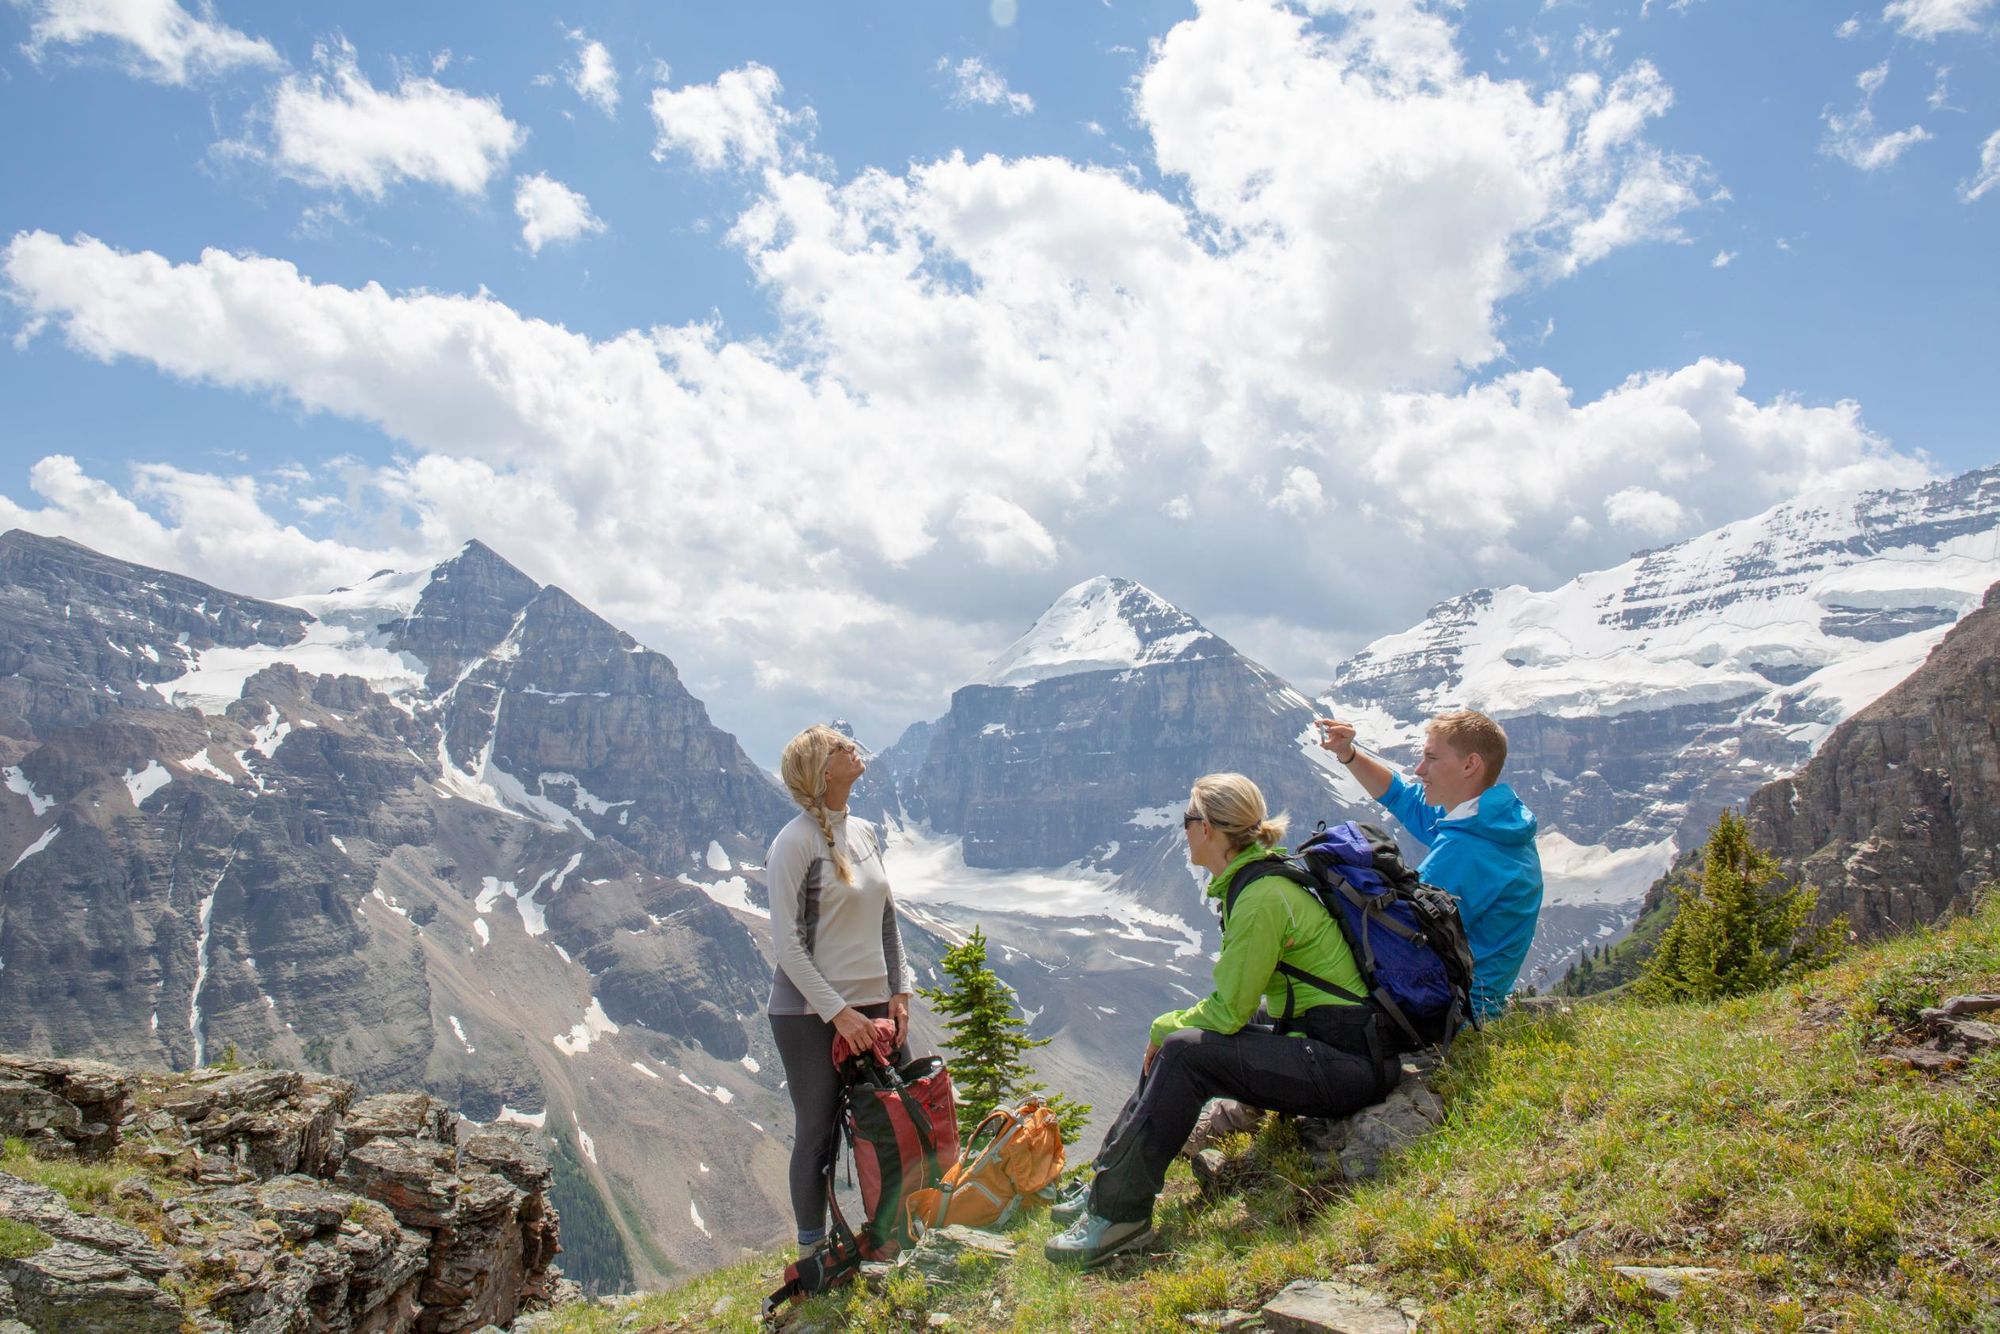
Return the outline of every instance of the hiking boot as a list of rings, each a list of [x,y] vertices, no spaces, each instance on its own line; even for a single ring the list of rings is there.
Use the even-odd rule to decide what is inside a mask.
[[[1067,1227],[1075,1222],[1085,1214],[1088,1202],[1091,1183],[1090,1177],[1080,1177],[1070,1184],[1051,1206],[1050,1215],[1052,1220]]]
[[[1052,1262],[1088,1268],[1101,1264],[1119,1253],[1152,1242],[1157,1236],[1149,1220],[1126,1223],[1115,1223],[1086,1212],[1067,1230],[1050,1239],[1045,1245],[1045,1257]]]

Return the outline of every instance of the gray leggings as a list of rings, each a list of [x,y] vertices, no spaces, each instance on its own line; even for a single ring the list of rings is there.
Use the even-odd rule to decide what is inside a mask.
[[[794,1143],[790,1160],[789,1185],[799,1243],[808,1245],[824,1236],[827,1224],[827,1167],[835,1148],[835,1112],[839,1087],[830,1054],[835,1028],[815,1014],[768,1016],[795,1112]],[[887,1018],[890,1009],[886,1002],[855,1007],[870,1018]],[[895,1052],[894,1061],[900,1066],[909,1060],[907,1045]]]

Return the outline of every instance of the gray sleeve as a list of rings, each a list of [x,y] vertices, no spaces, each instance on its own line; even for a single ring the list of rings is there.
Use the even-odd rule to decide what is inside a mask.
[[[915,979],[905,955],[893,894],[885,894],[882,927],[882,940],[886,974],[892,994],[912,993],[915,989]]]
[[[815,1013],[828,1022],[848,1004],[820,972],[805,945],[800,916],[801,889],[815,859],[816,849],[806,840],[796,836],[796,826],[788,826],[773,843],[766,862],[767,888],[771,912],[771,943],[776,964],[791,981]]]

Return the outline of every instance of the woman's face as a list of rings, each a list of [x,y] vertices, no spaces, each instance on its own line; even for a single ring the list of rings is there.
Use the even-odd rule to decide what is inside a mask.
[[[835,744],[829,756],[825,772],[829,783],[843,783],[852,784],[866,771],[866,766],[860,755],[859,748],[854,741],[843,739]]]
[[[1190,807],[1184,814],[1183,825],[1190,861],[1198,865],[1211,855],[1216,842],[1221,836],[1219,831]]]

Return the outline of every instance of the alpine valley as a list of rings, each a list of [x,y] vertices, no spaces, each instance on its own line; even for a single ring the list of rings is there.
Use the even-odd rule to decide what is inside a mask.
[[[0,538],[0,1048],[179,1068],[236,1055],[439,1094],[470,1119],[528,1121],[603,1201],[641,1283],[728,1260],[784,1238],[789,1108],[761,1012],[769,976],[761,855],[792,805],[686,689],[671,662],[475,541],[432,569],[385,573],[336,592],[263,602],[19,530]],[[1182,848],[1179,817],[1191,779],[1214,768],[1249,772],[1296,822],[1376,816],[1359,790],[1311,740],[1316,711],[1356,720],[1366,745],[1408,764],[1429,713],[1463,704],[1501,717],[1513,742],[1507,776],[1539,816],[1550,892],[1526,982],[1551,981],[1577,952],[1628,927],[1648,887],[1723,808],[1802,766],[1834,727],[1904,680],[2000,577],[2000,467],[1910,491],[1813,495],[1543,592],[1491,588],[1462,595],[1336,666],[1316,699],[1274,675],[1142,584],[1099,576],[1068,590],[935,720],[918,723],[873,759],[854,804],[883,823],[908,945],[927,982],[941,952],[979,925],[1031,1022],[1042,1077],[1110,1115],[1131,1085],[1148,1020],[1203,990],[1216,926]]]

